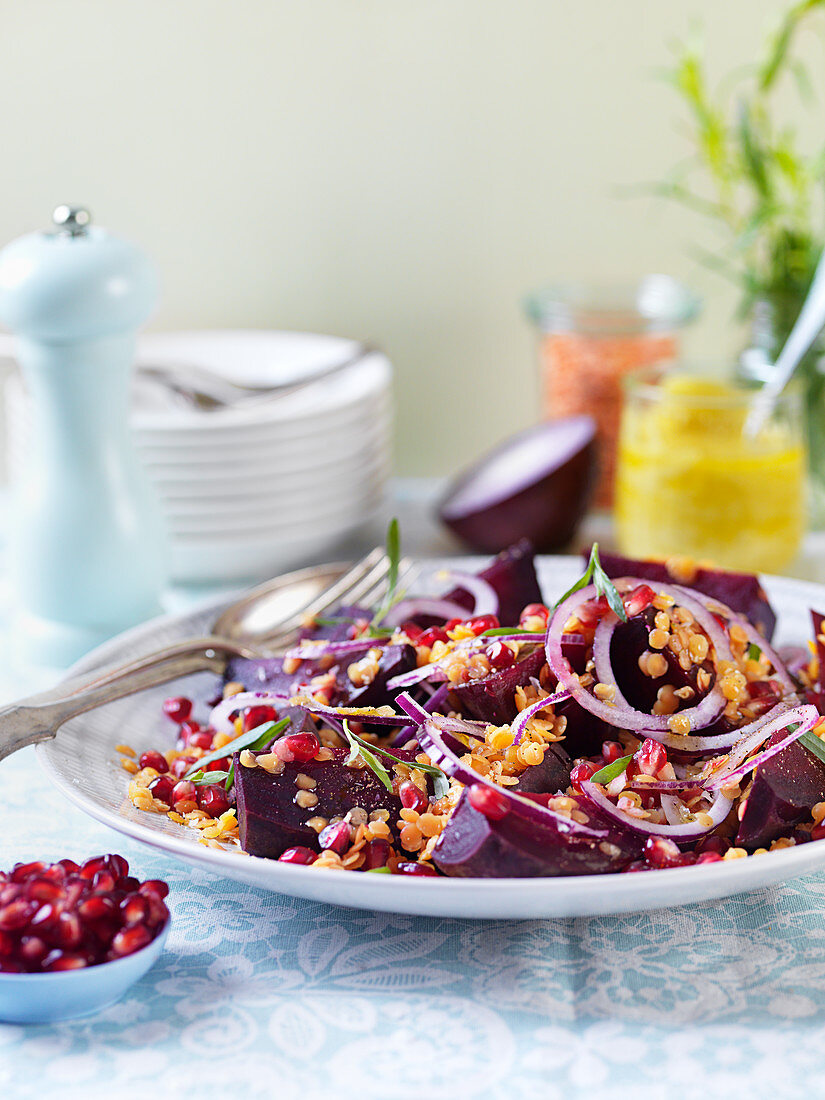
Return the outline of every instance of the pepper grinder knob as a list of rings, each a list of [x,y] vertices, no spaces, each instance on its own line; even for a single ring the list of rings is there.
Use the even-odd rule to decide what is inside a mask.
[[[87,208],[62,204],[54,210],[51,229],[17,238],[0,251],[0,321],[15,334],[17,356],[31,403],[32,423],[27,456],[14,486],[9,542],[12,589],[18,602],[14,638],[23,658],[40,665],[65,666],[107,638],[158,613],[164,577],[165,553],[159,512],[128,431],[132,370],[137,331],[155,308],[159,294],[154,267],[138,247],[93,224]]]
[[[61,204],[54,209],[52,219],[59,232],[68,234],[73,237],[84,235],[91,222],[91,216],[88,210],[83,207]]]

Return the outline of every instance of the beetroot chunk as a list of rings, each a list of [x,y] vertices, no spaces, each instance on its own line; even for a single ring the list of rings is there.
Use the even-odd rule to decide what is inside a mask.
[[[512,811],[499,821],[491,820],[474,809],[465,790],[453,815],[440,837],[433,854],[434,863],[446,875],[460,877],[502,878],[521,877],[546,877],[579,874],[598,874],[621,870],[641,853],[643,841],[637,835],[604,821],[590,803],[580,802],[594,827],[604,828],[607,835],[602,841],[570,833],[552,825],[537,827],[534,823],[521,819]],[[546,796],[534,795],[534,799],[546,802]]]
[[[531,654],[510,666],[480,679],[456,686],[451,693],[453,704],[463,713],[475,719],[497,725],[509,724],[518,713],[515,701],[516,687],[529,684],[531,677],[538,677],[546,660],[543,645]]]
[[[768,640],[772,638],[776,623],[776,616],[756,575],[719,570],[699,568],[687,586],[722,602],[757,626]],[[654,582],[673,584],[684,583],[669,571],[664,561],[628,559],[619,555],[599,551],[603,568],[609,577],[633,576]]]
[[[793,826],[810,816],[812,807],[818,802],[825,800],[825,764],[796,741],[756,769],[752,787],[747,799],[736,839],[738,845],[750,849],[767,846],[774,840],[788,833]],[[786,734],[779,730],[767,741],[769,746],[775,744]]]
[[[306,822],[313,817],[342,817],[351,809],[361,806],[368,814],[379,809],[389,809],[391,822],[396,819],[402,807],[399,798],[387,790],[368,767],[359,769],[346,766],[348,750],[333,750],[333,760],[287,763],[280,775],[272,775],[260,767],[248,768],[241,766],[238,754],[233,757],[235,765],[235,783],[240,840],[242,848],[251,855],[277,859],[287,848],[298,846],[317,848],[317,834]],[[300,789],[295,782],[300,773],[315,779],[316,785],[312,792],[319,799],[313,807],[303,808],[294,802]],[[414,758],[414,754],[397,749],[393,752],[400,758]]]
[[[500,600],[497,615],[502,625],[513,626],[518,624],[521,611],[529,604],[542,602],[542,595],[535,569],[533,548],[528,539],[522,539],[496,557],[491,564],[478,574],[492,586]],[[473,607],[473,598],[465,589],[457,588],[445,597],[470,611]]]

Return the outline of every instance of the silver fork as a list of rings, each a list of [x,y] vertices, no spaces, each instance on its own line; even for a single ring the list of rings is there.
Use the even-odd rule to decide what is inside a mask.
[[[225,610],[214,625],[212,635],[180,642],[119,666],[104,668],[63,682],[55,688],[24,699],[0,709],[0,760],[28,745],[51,739],[63,723],[88,711],[134,693],[204,670],[222,676],[231,657],[254,659],[270,656],[287,645],[307,618],[319,616],[343,603],[363,603],[368,606],[383,599],[387,591],[390,562],[383,550],[377,548],[349,569],[339,564],[296,571],[259,586]],[[406,559],[399,564],[399,575],[408,581],[411,565]]]

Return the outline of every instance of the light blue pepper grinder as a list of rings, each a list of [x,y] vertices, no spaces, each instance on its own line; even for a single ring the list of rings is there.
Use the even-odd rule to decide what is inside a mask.
[[[17,356],[31,401],[32,429],[26,464],[14,492],[9,534],[11,578],[17,606],[14,646],[27,661],[62,668],[110,636],[159,612],[165,557],[158,509],[137,458],[129,429],[130,388],[137,330],[147,319],[159,300],[156,273],[146,256],[132,244],[94,226],[86,209],[59,205],[53,214],[54,229],[23,236],[0,251],[0,321],[17,336]]]

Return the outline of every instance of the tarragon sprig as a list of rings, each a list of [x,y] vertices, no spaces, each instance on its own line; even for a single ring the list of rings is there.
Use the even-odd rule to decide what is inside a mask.
[[[396,756],[384,748],[371,744],[353,733],[345,720],[344,725],[344,731],[352,750],[346,763],[351,763],[359,753],[371,769],[387,787],[389,778],[389,774],[380,761],[373,755],[377,753],[397,763],[416,768],[433,779],[434,794],[437,800],[443,797],[448,793],[449,787],[448,779],[443,770],[434,765],[418,763],[412,764]],[[391,780],[387,789],[392,789]],[[378,770],[373,767],[373,763],[377,765]]]
[[[588,565],[582,577],[556,602],[555,607],[559,606],[573,594],[593,583],[599,595],[606,599],[611,609],[621,621],[626,622],[627,616],[621,596],[601,565],[598,550],[598,543],[594,542],[592,547]]]

